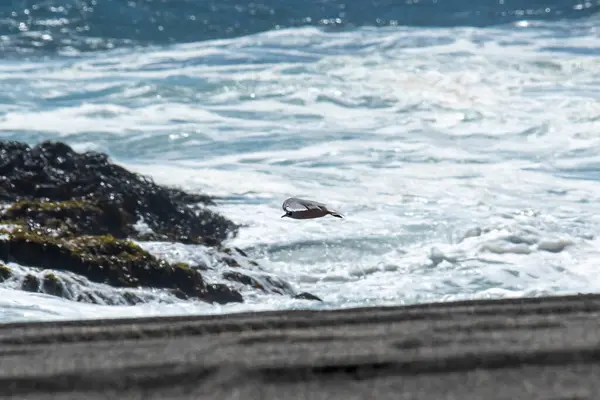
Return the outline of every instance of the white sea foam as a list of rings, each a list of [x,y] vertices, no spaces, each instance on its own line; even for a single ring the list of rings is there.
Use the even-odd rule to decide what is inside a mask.
[[[133,307],[91,306],[16,291],[0,301],[6,319],[232,312],[239,310],[304,307],[334,308],[367,305],[401,304],[425,301],[597,291],[600,285],[597,275],[600,188],[597,174],[600,167],[598,124],[600,117],[600,81],[597,76],[600,54],[591,47],[599,38],[593,21],[570,22],[578,25],[578,35],[564,35],[564,22],[525,27],[433,29],[393,28],[327,33],[313,28],[282,30],[243,38],[87,56],[74,60],[25,65],[20,70],[0,64],[0,86],[7,88],[17,80],[25,93],[0,115],[0,130],[6,138],[33,140],[60,138],[82,149],[109,151],[115,160],[132,169],[153,176],[156,181],[221,196],[215,209],[245,226],[231,244],[245,249],[260,260],[266,271],[325,299],[324,305],[274,296],[253,296],[244,305],[213,306],[196,303],[150,304]],[[311,221],[281,220],[281,201],[291,195],[323,200],[347,215],[345,220],[327,218]],[[176,257],[181,248],[152,248],[168,257]]]

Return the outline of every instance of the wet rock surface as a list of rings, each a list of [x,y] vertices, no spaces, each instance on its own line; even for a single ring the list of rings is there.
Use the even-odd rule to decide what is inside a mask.
[[[240,294],[224,287],[206,284],[199,271],[183,263],[171,264],[157,258],[130,241],[117,239],[111,236],[81,236],[62,238],[55,238],[20,228],[4,234],[5,238],[0,241],[0,260],[7,262],[15,262],[22,265],[60,271],[68,271],[85,277],[92,282],[104,283],[114,287],[147,287],[163,289],[177,289],[187,298],[198,298],[209,302],[226,303],[233,301],[241,302],[242,298]],[[38,291],[40,283],[35,276],[27,276],[22,288],[28,291]],[[50,294],[60,292],[58,290],[43,291]]]
[[[294,294],[294,298],[298,299],[311,300],[318,301],[322,301],[320,298],[308,292],[302,292],[295,295]]]
[[[275,276],[268,275],[263,273],[244,273],[237,271],[226,271],[221,275],[226,280],[236,282],[258,289],[266,293],[287,294],[285,295],[295,296],[295,292],[291,286],[285,281]]]
[[[3,282],[8,279],[12,276],[12,271],[6,266],[0,263],[0,282]]]
[[[159,186],[150,179],[111,163],[106,155],[94,152],[78,153],[62,142],[45,142],[33,147],[15,141],[0,141],[0,202],[7,206],[0,211],[0,260],[6,263],[14,262],[20,265],[50,271],[44,274],[26,273],[17,286],[21,290],[44,293],[76,301],[104,304],[137,304],[145,301],[134,292],[122,292],[117,299],[95,289],[74,290],[86,284],[65,279],[59,272],[73,273],[95,283],[105,284],[115,288],[144,288],[161,289],[178,299],[197,299],[212,303],[244,302],[240,291],[247,287],[300,299],[321,300],[310,293],[296,294],[292,287],[280,278],[245,271],[242,265],[260,268],[242,249],[223,247],[223,240],[236,234],[239,227],[228,219],[204,207],[215,203],[208,195],[187,193],[179,189]],[[165,261],[145,250],[131,240],[176,242],[187,245],[199,245],[214,249],[215,263],[237,271],[228,271],[220,275],[228,284],[206,282],[201,272],[212,269],[207,265]],[[0,283],[9,279],[14,275],[10,268],[0,264]],[[151,230],[141,233],[135,227],[141,220]]]
[[[179,189],[160,186],[147,177],[129,171],[111,162],[105,154],[94,152],[77,153],[72,148],[61,142],[47,141],[33,147],[14,141],[0,141],[0,200],[11,202],[22,200],[48,200],[60,202],[84,201],[87,220],[97,218],[112,221],[115,226],[106,226],[117,236],[133,235],[133,225],[142,218],[157,238],[189,243],[202,242],[215,245],[237,232],[237,225],[220,215],[197,205],[214,205],[210,196],[187,193]],[[40,211],[45,211],[49,218],[58,216],[59,212],[48,209],[35,211],[41,217]],[[17,214],[24,211],[22,207],[13,211]]]
[[[49,273],[44,276],[41,285],[41,292],[60,297],[66,298],[70,297],[64,284],[55,274]]]
[[[0,215],[0,222],[23,224],[31,229],[53,231],[55,235],[66,236],[87,234],[92,235],[111,235],[117,238],[124,238],[136,235],[136,231],[129,224],[129,216],[117,207],[109,204],[100,204],[96,202],[83,200],[55,201],[22,200],[13,204]]]

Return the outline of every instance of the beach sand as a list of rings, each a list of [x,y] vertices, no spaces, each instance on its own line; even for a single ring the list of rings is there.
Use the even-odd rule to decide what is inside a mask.
[[[4,398],[33,399],[271,399],[275,400],[310,399],[478,399],[596,399],[600,385],[600,295],[443,303],[391,308],[367,308],[332,311],[296,311],[253,313],[202,317],[180,317],[6,324],[0,327],[0,396]]]

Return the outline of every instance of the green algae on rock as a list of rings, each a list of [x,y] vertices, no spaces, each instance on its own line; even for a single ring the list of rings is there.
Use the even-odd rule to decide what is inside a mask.
[[[87,235],[67,238],[44,236],[26,229],[18,228],[0,238],[0,260],[5,262],[12,261],[24,265],[47,269],[69,271],[85,277],[93,282],[103,283],[116,287],[146,287],[162,289],[176,289],[188,298],[198,298],[209,302],[226,303],[243,301],[241,294],[230,289],[217,285],[206,284],[200,272],[184,264],[170,264],[155,257],[131,241],[117,239],[109,235],[91,236]],[[27,288],[33,287],[33,282],[27,282]]]
[[[61,224],[58,215],[82,215],[89,223],[76,224],[80,233],[96,234],[95,229],[120,237],[134,233],[133,224],[142,219],[154,233],[149,237],[186,243],[203,243],[209,245],[218,245],[229,236],[237,233],[238,226],[226,218],[198,204],[209,205],[215,204],[208,195],[187,193],[179,189],[160,186],[147,177],[130,171],[110,162],[107,155],[95,152],[78,153],[62,142],[45,141],[33,147],[23,143],[11,141],[0,141],[0,200],[11,202],[23,200],[45,200],[64,203],[57,208],[27,204],[26,211],[18,207],[12,211],[16,215],[42,214],[45,220],[58,219],[52,224]],[[91,222],[98,219],[103,223],[95,228]],[[71,201],[87,200],[94,204],[75,203]],[[75,205],[82,205],[78,212]]]
[[[87,200],[54,201],[32,200],[22,200],[14,203],[0,214],[0,222],[23,224],[34,229],[52,229],[58,236],[85,235],[102,235],[109,234],[118,238],[124,238],[136,232],[131,226],[134,218],[113,205]]]
[[[44,293],[58,297],[64,298],[68,298],[69,296],[65,287],[64,283],[58,278],[56,274],[52,273],[46,273],[43,278],[41,284],[40,290]]]
[[[71,272],[92,282],[103,283],[118,288],[152,288],[163,289],[179,299],[197,298],[212,303],[243,302],[241,294],[224,284],[207,284],[199,271],[211,269],[208,265],[194,267],[181,263],[169,263],[154,256],[127,239],[142,241],[167,241],[210,246],[217,256],[217,266],[222,264],[240,270],[249,265],[260,268],[259,264],[238,247],[230,248],[222,246],[225,239],[237,233],[239,225],[202,206],[215,205],[211,197],[201,194],[187,193],[179,189],[160,186],[147,177],[129,171],[110,162],[107,155],[94,152],[77,153],[65,143],[47,141],[34,146],[12,141],[0,141],[0,201],[11,202],[8,208],[0,210],[0,223],[16,226],[13,231],[0,229],[0,260],[13,261],[28,267]],[[52,273],[42,275],[27,274],[21,285],[23,290],[42,292],[72,300],[108,304],[136,304],[144,301],[131,291],[116,296],[118,301],[98,291],[79,291],[71,279],[64,280]],[[251,277],[238,272],[223,275],[229,282],[261,288],[264,292],[297,296],[289,284],[277,278],[255,274]],[[0,269],[0,282],[9,278],[12,271]],[[141,233],[135,226],[141,221],[150,228]]]
[[[10,268],[5,265],[1,263],[0,264],[0,282],[3,282],[8,279],[12,276],[12,272]]]

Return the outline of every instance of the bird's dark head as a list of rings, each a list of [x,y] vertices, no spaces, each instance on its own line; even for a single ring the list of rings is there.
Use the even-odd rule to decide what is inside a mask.
[[[291,213],[292,212],[288,211],[283,215],[282,214],[281,218],[288,217],[292,216],[291,215]]]

